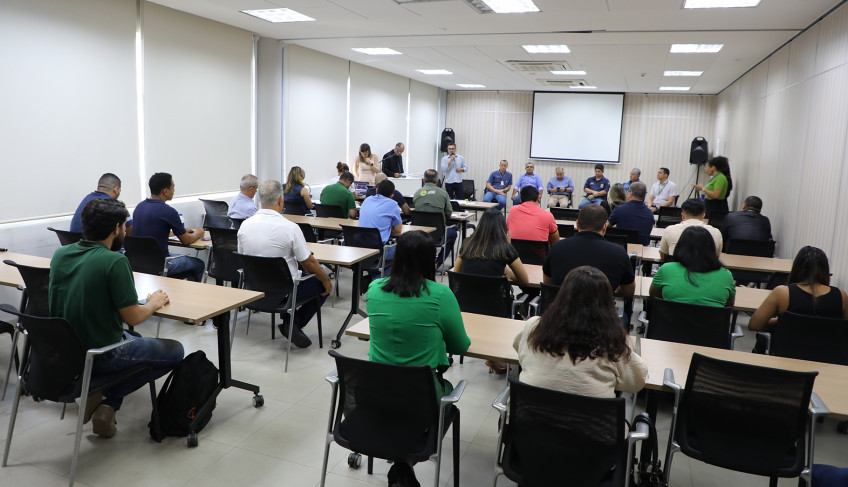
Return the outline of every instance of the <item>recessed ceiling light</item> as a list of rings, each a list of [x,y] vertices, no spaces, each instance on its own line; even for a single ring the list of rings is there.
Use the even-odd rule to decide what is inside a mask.
[[[760,2],[760,0],[685,0],[684,9],[720,8],[735,8],[756,7]]]
[[[578,70],[567,70],[565,71],[550,71],[550,73],[555,75],[576,76],[583,76],[587,74],[586,71]]]
[[[417,71],[423,74],[430,75],[449,75],[453,74],[452,72],[442,69],[419,69],[415,71]]]
[[[480,84],[458,84],[456,85],[462,88],[484,88],[487,86]]]
[[[279,8],[277,9],[249,10],[240,11],[243,13],[268,21],[273,23],[290,22],[294,22],[315,21],[315,19],[299,13],[293,10],[286,8]]]
[[[663,87],[660,87],[659,90],[664,91],[688,91],[692,88],[691,87],[685,86],[667,86]]]
[[[570,53],[570,50],[567,45],[522,45],[526,52],[533,54],[536,53]]]
[[[482,0],[490,9],[496,13],[515,13],[538,12],[541,10],[530,0]]]
[[[724,44],[672,44],[670,51],[670,53],[717,53],[723,48]]]
[[[379,48],[352,48],[354,51],[369,55],[401,55],[402,53],[390,48],[381,47]]]
[[[597,89],[597,86],[596,86],[577,85],[573,86],[570,86],[571,89],[583,89],[592,90]]]
[[[663,76],[670,77],[697,77],[702,75],[704,71],[665,71]]]

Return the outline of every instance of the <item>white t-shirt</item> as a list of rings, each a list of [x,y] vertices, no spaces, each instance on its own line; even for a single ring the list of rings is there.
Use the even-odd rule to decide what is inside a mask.
[[[678,190],[675,183],[667,179],[665,184],[661,185],[659,181],[655,182],[652,187],[650,194],[654,196],[652,206],[659,206],[666,203],[671,197],[678,196]]]
[[[284,257],[287,262],[292,276],[299,277],[298,263],[307,259],[312,254],[298,225],[288,220],[280,214],[271,209],[259,209],[255,215],[249,218],[242,223],[237,235],[238,241],[238,252],[242,254],[265,257]]]

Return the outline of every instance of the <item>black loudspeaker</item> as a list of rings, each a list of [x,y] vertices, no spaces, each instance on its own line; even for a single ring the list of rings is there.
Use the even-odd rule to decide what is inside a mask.
[[[701,165],[705,164],[708,158],[708,141],[702,137],[697,137],[692,140],[690,152],[690,164],[696,164]]]
[[[445,128],[442,132],[441,137],[440,152],[447,152],[447,146],[451,144],[455,144],[455,131],[451,128]]]

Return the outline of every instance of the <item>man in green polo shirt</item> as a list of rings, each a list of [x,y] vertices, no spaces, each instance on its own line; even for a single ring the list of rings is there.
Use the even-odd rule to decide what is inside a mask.
[[[122,246],[126,231],[125,224],[128,214],[123,202],[110,198],[90,200],[81,213],[83,240],[57,249],[51,261],[49,289],[49,305],[51,316],[64,318],[71,324],[86,349],[98,348],[124,340],[131,340],[125,345],[100,356],[94,360],[93,375],[107,375],[143,363],[151,365],[156,379],[172,370],[184,358],[183,346],[176,340],[134,337],[123,331],[122,322],[135,326],[150,318],[155,311],[169,302],[168,297],[161,289],[147,296],[144,304],[139,304],[129,260],[123,255],[117,252]],[[120,407],[125,396],[145,385],[148,381],[146,374],[137,376],[88,397],[84,421],[93,421],[93,433],[110,439],[116,432],[115,413]]]
[[[320,196],[320,202],[324,205],[331,205],[340,206],[346,218],[356,218],[356,208],[353,194],[349,189],[354,181],[353,173],[345,172],[339,176],[339,181],[324,188]]]
[[[437,186],[438,182],[438,174],[434,169],[429,169],[424,172],[424,176],[422,181],[423,185],[421,188],[415,191],[413,200],[415,211],[441,213],[445,219],[449,219],[452,214],[452,205],[448,193],[443,189]],[[447,257],[452,252],[458,233],[454,226],[450,226],[446,228],[446,235],[447,253],[440,252],[438,259],[438,265],[441,265]]]

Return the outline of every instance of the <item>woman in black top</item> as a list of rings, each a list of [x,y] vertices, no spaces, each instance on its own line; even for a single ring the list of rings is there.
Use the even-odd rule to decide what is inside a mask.
[[[526,285],[528,281],[527,273],[515,249],[510,243],[507,237],[506,221],[502,213],[494,208],[485,211],[479,222],[476,229],[472,236],[466,239],[461,248],[455,264],[455,271],[470,274],[497,277],[506,275],[510,281],[518,285]]]

